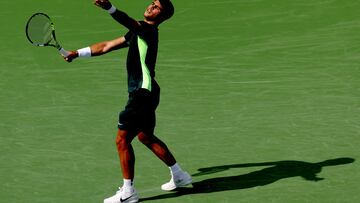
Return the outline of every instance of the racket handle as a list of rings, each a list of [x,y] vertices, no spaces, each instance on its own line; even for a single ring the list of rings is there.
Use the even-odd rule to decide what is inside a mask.
[[[60,48],[59,51],[61,55],[65,57],[69,56],[70,53],[63,48]]]

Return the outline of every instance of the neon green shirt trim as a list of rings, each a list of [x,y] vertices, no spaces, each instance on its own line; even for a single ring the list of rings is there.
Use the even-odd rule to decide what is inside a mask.
[[[138,36],[138,41],[137,39],[139,52],[140,58],[142,71],[142,75],[143,79],[141,88],[148,89],[150,92],[152,87],[151,82],[151,77],[150,72],[145,61],[146,61],[146,58],[148,47],[147,43],[142,39]]]

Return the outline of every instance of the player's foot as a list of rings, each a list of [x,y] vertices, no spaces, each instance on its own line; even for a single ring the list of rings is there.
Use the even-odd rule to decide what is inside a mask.
[[[176,173],[171,176],[171,180],[167,183],[163,184],[161,187],[162,190],[166,191],[170,191],[175,189],[179,187],[182,187],[188,185],[192,183],[192,179],[190,175],[187,172],[181,171],[177,173]]]
[[[106,199],[104,199],[104,203],[137,203],[139,202],[139,198],[137,194],[135,189],[133,188],[129,188],[122,189],[124,188],[119,188],[119,189],[114,196],[110,197]]]

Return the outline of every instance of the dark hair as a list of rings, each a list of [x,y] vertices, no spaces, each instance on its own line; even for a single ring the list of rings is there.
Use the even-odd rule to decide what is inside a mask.
[[[163,16],[164,20],[166,20],[172,17],[174,13],[174,7],[171,1],[169,0],[158,0],[160,3],[162,7],[162,13],[161,15]]]

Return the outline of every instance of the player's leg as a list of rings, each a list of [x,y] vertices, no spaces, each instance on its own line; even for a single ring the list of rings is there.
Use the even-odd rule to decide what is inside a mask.
[[[135,135],[128,132],[129,131],[119,129],[117,135],[116,140],[116,144],[120,160],[121,169],[122,169],[123,178],[133,180],[134,178],[134,173],[135,155],[131,143]]]
[[[191,184],[192,180],[191,176],[186,172],[182,170],[172,154],[166,145],[161,140],[151,133],[145,134],[147,133],[141,132],[138,135],[138,139],[146,146],[160,159],[169,167],[170,171],[171,177],[170,181],[166,183],[161,186],[162,190],[169,191],[176,189],[176,188],[185,186]]]
[[[131,143],[133,139],[136,134],[129,133],[128,131],[119,129],[117,135],[116,140],[116,144],[120,160],[120,163],[124,180],[123,185],[115,195],[104,200],[104,203],[118,203],[122,202],[127,203],[138,203],[139,198],[133,185],[134,173],[135,155]]]
[[[138,135],[138,137],[139,141],[149,148],[152,152],[168,166],[173,166],[176,162],[175,158],[174,157],[170,151],[164,143],[154,135],[150,136],[146,135],[144,132],[140,132]]]
[[[134,137],[136,136],[135,129],[137,117],[136,111],[137,107],[137,103],[134,99],[134,95],[129,95],[129,99],[124,111],[120,112],[119,118],[118,131],[116,139],[116,144],[120,160],[120,163],[124,180],[123,185],[115,195],[104,200],[104,203],[134,203],[138,202],[139,198],[133,185],[135,157],[133,149],[131,143]]]

